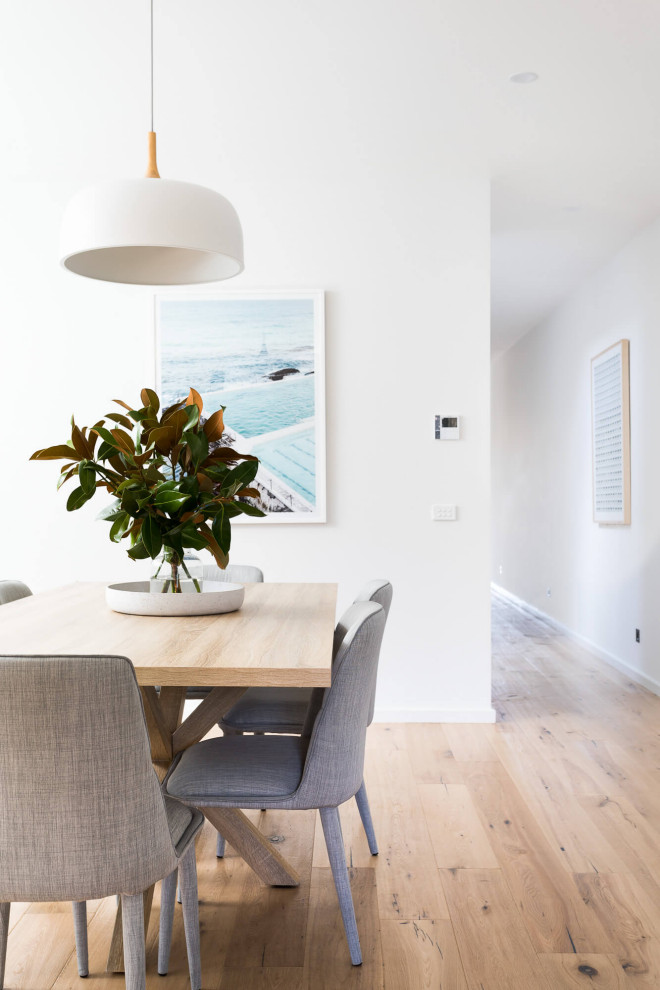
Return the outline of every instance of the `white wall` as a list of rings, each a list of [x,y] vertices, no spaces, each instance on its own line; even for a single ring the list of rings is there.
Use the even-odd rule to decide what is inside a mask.
[[[660,261],[660,220],[643,231],[586,283],[548,320],[493,363],[493,581],[548,614],[596,646],[604,655],[656,691],[660,690],[660,630],[656,621],[660,590],[660,515],[658,508],[660,465],[655,428],[660,419],[658,372],[660,365],[660,288],[657,274]],[[592,521],[590,359],[619,338],[630,339],[632,522],[631,526],[599,526]],[[641,629],[641,643],[635,643],[635,628]]]
[[[261,564],[270,580],[338,581],[343,608],[365,580],[382,575],[392,579],[396,595],[383,655],[378,708],[389,717],[489,719],[491,714],[488,587],[489,471],[488,183],[462,142],[469,129],[439,74],[438,45],[426,20],[392,4],[257,2],[240,5],[164,0],[156,4],[156,121],[161,175],[209,184],[231,198],[243,220],[247,271],[226,288],[326,288],[328,525],[235,528],[233,560]],[[146,162],[147,5],[74,0],[64,5],[43,1],[12,10],[14,33],[0,38],[1,116],[11,147],[0,158],[0,332],[3,336],[0,381],[6,417],[3,435],[1,574],[23,578],[36,589],[73,580],[142,577],[144,569],[107,540],[107,526],[92,520],[101,504],[67,515],[64,492],[54,491],[58,466],[26,461],[33,449],[64,440],[72,411],[81,425],[109,410],[112,397],[133,399],[152,376],[150,290],[92,283],[57,269],[58,224],[64,204],[78,186],[99,177],[141,174]],[[441,445],[433,440],[433,414],[445,408],[464,415],[465,441]],[[461,521],[446,525],[429,521],[433,501],[458,503]]]

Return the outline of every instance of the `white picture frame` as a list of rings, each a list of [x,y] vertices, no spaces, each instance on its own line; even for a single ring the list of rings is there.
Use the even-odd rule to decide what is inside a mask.
[[[623,339],[601,352],[591,360],[592,450],[593,520],[600,525],[629,525],[631,521],[630,413],[629,340]]]
[[[262,506],[268,510],[263,518],[242,515],[233,519],[233,524],[257,525],[326,522],[325,384],[325,292],[292,290],[232,291],[213,289],[160,290],[153,299],[155,383],[164,405],[185,396],[191,386],[199,391],[209,414],[222,405],[226,406],[225,423],[234,447],[242,453],[253,453],[261,459],[256,484],[262,494]]]

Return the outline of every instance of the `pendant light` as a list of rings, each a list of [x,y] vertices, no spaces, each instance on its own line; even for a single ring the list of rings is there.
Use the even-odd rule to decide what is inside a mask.
[[[151,0],[151,129],[148,136],[148,167],[144,178],[108,181],[84,188],[75,194],[67,206],[62,221],[60,248],[61,265],[78,275],[110,282],[152,285],[179,285],[219,281],[238,275],[244,268],[242,230],[237,213],[229,201],[213,190],[192,183],[160,178],[156,162],[156,136],[153,127],[153,4]]]

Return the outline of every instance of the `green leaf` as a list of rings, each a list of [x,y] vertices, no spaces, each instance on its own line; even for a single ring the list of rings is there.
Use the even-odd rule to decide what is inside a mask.
[[[85,492],[83,488],[79,486],[70,493],[66,506],[67,511],[73,511],[79,509],[90,498],[93,493],[89,494]]]
[[[117,493],[122,493],[133,486],[135,482],[131,478],[127,478],[118,485],[117,485],[115,489]]]
[[[215,482],[222,481],[228,473],[229,469],[226,465],[220,464],[212,464],[203,469],[203,474],[205,475]]]
[[[179,534],[177,534],[171,532],[163,534],[163,545],[177,552],[181,556],[183,556],[183,546],[181,538]]]
[[[122,449],[121,445],[117,443],[117,442],[110,431],[104,427],[98,426],[95,431],[101,439],[116,449]]]
[[[156,466],[153,464],[147,468],[143,470],[143,475],[148,482],[157,483],[164,480],[162,475]]]
[[[110,540],[119,543],[131,521],[131,517],[125,512],[121,511],[118,514],[110,530]]]
[[[133,491],[129,490],[123,493],[121,501],[121,506],[123,510],[129,513],[132,517],[136,517],[139,512],[141,507],[138,502]]]
[[[98,460],[105,461],[112,457],[116,454],[116,450],[115,446],[103,441],[100,446],[96,456]]]
[[[77,474],[77,468],[75,467],[68,471],[60,474],[57,483],[57,490],[59,490],[61,486]]]
[[[119,460],[123,466],[127,471],[135,470],[135,462],[131,455],[122,450],[118,455]]]
[[[127,552],[129,557],[134,560],[139,560],[148,558],[150,556],[145,546],[140,539]]]
[[[154,560],[161,551],[163,542],[160,528],[155,517],[148,515],[143,522],[141,531],[142,535],[142,540],[150,557]]]
[[[187,417],[187,421],[183,428],[183,432],[189,430],[197,424],[199,420],[200,411],[198,406],[194,403],[186,406],[185,411]]]
[[[266,513],[252,504],[244,502],[235,502],[234,505],[242,512],[247,515],[255,517],[262,517],[266,515]]]
[[[88,461],[81,461],[78,469],[78,473],[81,487],[87,495],[91,496],[94,492],[96,485],[96,469],[92,462]]]
[[[121,510],[121,504],[119,500],[115,500],[112,504],[101,510],[96,517],[97,520],[103,520],[107,521],[116,519]]]
[[[135,546],[141,539],[141,528],[144,520],[135,518],[133,523],[129,529],[129,538],[131,546]]]
[[[231,519],[241,513],[237,506],[241,503],[228,501],[211,501],[201,505],[199,511],[203,512],[206,516],[214,517],[224,510],[226,516]]]
[[[183,546],[195,549],[207,549],[208,545],[206,540],[197,530],[193,524],[185,526],[181,533],[181,539]]]
[[[191,496],[195,496],[199,494],[200,486],[197,478],[194,476],[186,476],[178,483],[179,491],[184,492]]]
[[[211,529],[214,537],[220,547],[225,554],[229,553],[231,541],[231,525],[230,520],[226,513],[224,505],[220,505],[220,510],[213,520]]]
[[[180,493],[174,490],[165,490],[163,491],[158,491],[154,497],[153,502],[154,506],[170,513],[177,512],[190,497],[187,493]]]
[[[249,485],[254,479],[258,471],[259,463],[256,459],[242,462],[228,472],[222,483],[222,490],[235,492]]]
[[[197,434],[192,432],[188,432],[185,437],[186,442],[190,450],[193,461],[193,467],[195,472],[200,463],[205,460],[208,455],[209,444],[206,436],[203,432]],[[188,409],[197,409],[197,405],[188,407]]]

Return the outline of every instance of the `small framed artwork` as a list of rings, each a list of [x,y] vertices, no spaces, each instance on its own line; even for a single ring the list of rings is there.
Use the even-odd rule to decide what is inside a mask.
[[[630,395],[629,372],[629,340],[621,340],[592,359],[591,365],[593,480],[593,520],[600,524],[631,524],[630,498],[631,488],[630,449]]]
[[[157,294],[155,298],[156,382],[163,402],[168,405],[187,395],[191,385],[199,392],[209,413],[225,406],[223,440],[241,452],[256,455],[261,463],[254,486],[259,490],[258,506],[267,513],[263,518],[240,516],[232,522],[249,524],[325,522],[325,384],[324,361],[324,292],[253,292],[237,293],[193,291]]]

